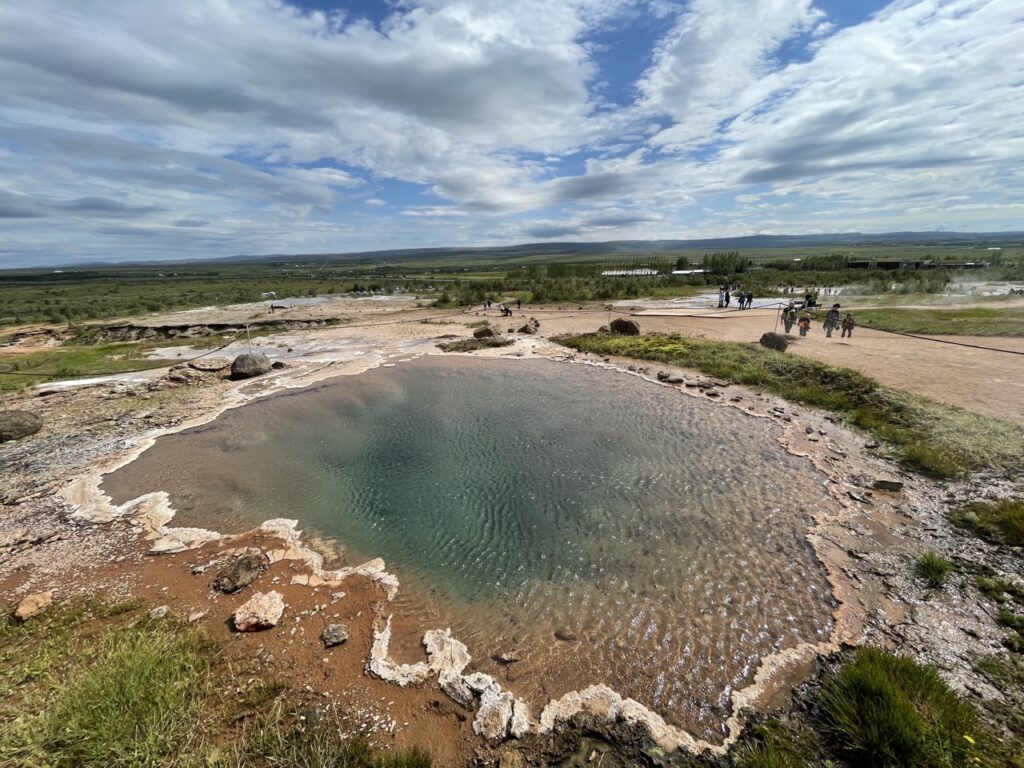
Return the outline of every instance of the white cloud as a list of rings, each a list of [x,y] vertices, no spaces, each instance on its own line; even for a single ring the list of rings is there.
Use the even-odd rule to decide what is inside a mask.
[[[1019,200],[1024,198],[1024,59],[1019,52],[1024,26],[1018,0],[899,0],[863,23],[840,29],[809,0],[645,0],[667,32],[652,50],[597,51],[587,36],[620,23],[629,0],[413,0],[397,5],[378,27],[346,15],[305,14],[278,0],[180,0],[174,3],[39,1],[0,5],[0,263],[48,254],[142,257],[350,249],[520,239],[544,232],[583,238],[707,236],[772,229],[921,227],[1019,228]],[[632,104],[617,108],[601,101],[602,85],[619,54],[649,59]],[[380,181],[393,179],[421,186],[425,198],[395,197]]]

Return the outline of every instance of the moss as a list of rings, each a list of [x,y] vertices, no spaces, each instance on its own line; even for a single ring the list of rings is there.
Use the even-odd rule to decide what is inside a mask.
[[[562,344],[584,352],[630,357],[694,368],[715,377],[766,390],[791,401],[823,409],[839,415],[892,448],[896,458],[912,469],[944,477],[955,477],[986,468],[994,468],[1017,475],[1024,464],[1024,428],[1012,423],[983,417],[884,387],[854,370],[834,367],[806,358],[764,349],[758,345],[685,338],[673,334],[632,337],[591,334],[556,338]]]

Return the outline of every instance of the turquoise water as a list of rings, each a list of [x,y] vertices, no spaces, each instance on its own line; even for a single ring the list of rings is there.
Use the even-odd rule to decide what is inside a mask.
[[[181,524],[240,530],[269,517],[298,517],[303,529],[342,542],[346,562],[381,556],[402,581],[401,608],[421,614],[424,627],[450,624],[486,670],[493,651],[514,649],[524,660],[501,673],[514,677],[511,687],[540,703],[587,683],[604,681],[695,730],[712,734],[720,724],[730,688],[748,683],[760,657],[779,648],[827,637],[832,606],[825,575],[804,538],[809,510],[831,505],[821,474],[780,448],[776,425],[616,371],[541,361],[481,361],[464,358],[427,358],[266,399],[225,413],[209,425],[162,438],[137,460],[107,478],[104,488],[119,502],[158,488],[169,491]],[[566,625],[581,638],[575,645],[553,640],[553,631]]]

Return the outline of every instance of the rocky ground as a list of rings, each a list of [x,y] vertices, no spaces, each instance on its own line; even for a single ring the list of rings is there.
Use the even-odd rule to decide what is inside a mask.
[[[131,459],[157,435],[208,420],[227,407],[280,390],[430,352],[446,337],[469,338],[476,316],[409,308],[408,314],[381,313],[375,306],[372,316],[325,329],[297,330],[260,339],[259,349],[286,366],[254,379],[233,382],[219,362],[180,364],[143,378],[126,377],[89,386],[21,392],[9,406],[41,415],[45,426],[35,435],[0,446],[0,600],[13,608],[27,595],[46,593],[58,602],[97,592],[116,598],[134,597],[199,623],[227,643],[232,655],[258,675],[278,677],[310,699],[342,708],[354,727],[386,746],[423,747],[442,765],[515,760],[581,750],[580,717],[599,742],[609,733],[643,748],[704,747],[608,690],[587,690],[527,719],[499,682],[476,675],[455,638],[429,634],[423,657],[395,662],[388,656],[389,602],[395,586],[377,564],[357,572],[329,573],[283,523],[232,538],[173,529],[158,497],[115,510],[97,493],[98,476]],[[539,333],[501,332],[516,343],[473,355],[548,356],[573,364],[614,366],[691,397],[705,398],[779,423],[784,447],[809,459],[825,473],[842,512],[815,519],[807,534],[826,568],[837,600],[835,633],[828,644],[791,650],[767,661],[749,688],[736,694],[732,734],[739,734],[746,706],[764,709],[787,704],[789,690],[807,674],[816,656],[847,645],[869,643],[894,648],[937,666],[958,691],[979,702],[1005,700],[1007,695],[974,667],[979,656],[1007,654],[994,603],[974,589],[970,568],[980,563],[1024,587],[1020,553],[963,535],[946,521],[946,511],[964,501],[1005,496],[1021,490],[994,476],[942,484],[896,471],[880,448],[817,413],[744,388],[686,371],[569,354],[543,338],[553,332],[600,325],[600,312],[535,312]],[[913,560],[932,549],[963,566],[944,590],[929,589],[914,576]],[[321,635],[341,624],[348,639],[327,649]],[[414,617],[396,617],[396,632],[424,634]],[[499,741],[532,730],[513,758]],[[241,619],[235,612],[257,594],[266,595]],[[542,733],[565,721],[578,726]],[[222,354],[247,351],[241,345]]]

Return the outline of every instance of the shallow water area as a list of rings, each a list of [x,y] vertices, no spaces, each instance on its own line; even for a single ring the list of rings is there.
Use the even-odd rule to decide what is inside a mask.
[[[103,489],[119,504],[155,489],[169,492],[178,524],[239,531],[272,517],[296,517],[304,531],[341,542],[343,563],[381,556],[403,582],[395,613],[414,617],[423,629],[448,626],[470,647],[475,664],[531,703],[535,715],[548,699],[602,681],[699,735],[716,738],[728,711],[730,690],[749,684],[761,658],[778,650],[828,638],[833,604],[826,576],[804,536],[813,510],[833,507],[822,474],[778,445],[779,426],[622,372],[586,365],[536,361],[427,357],[255,401],[203,426],[161,438],[135,461],[105,478]],[[489,657],[507,652],[519,661],[502,666]]]

